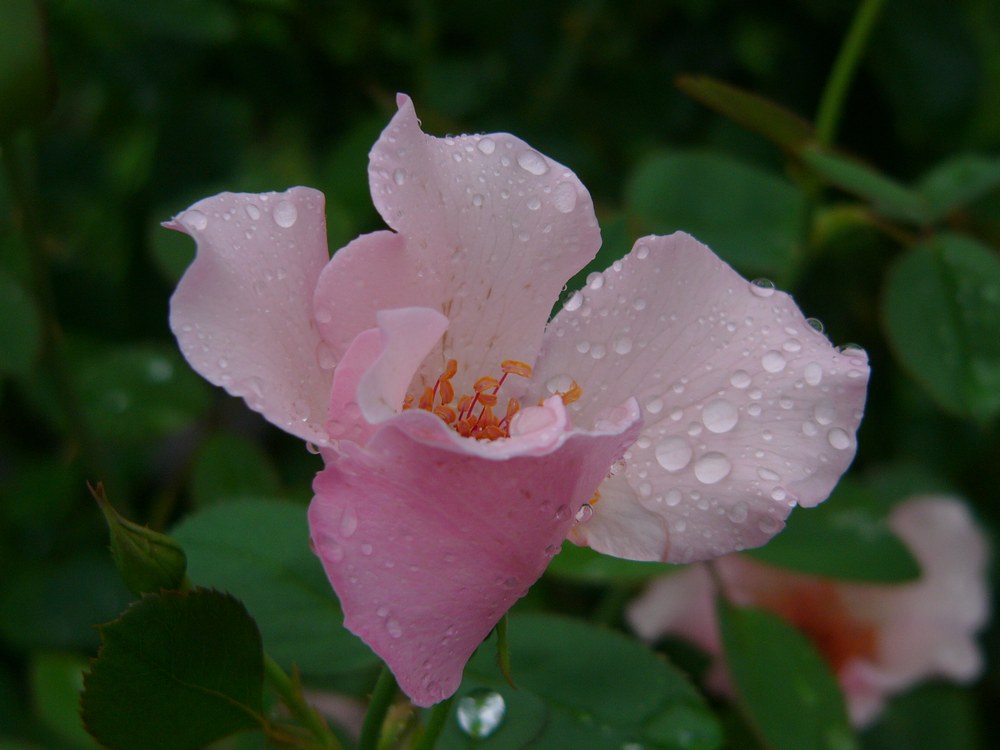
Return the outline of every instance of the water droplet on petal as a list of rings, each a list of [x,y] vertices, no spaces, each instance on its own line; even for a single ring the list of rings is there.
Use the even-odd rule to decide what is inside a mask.
[[[562,213],[571,213],[575,208],[577,200],[577,191],[575,186],[569,182],[561,181],[554,187],[552,198],[556,210]]]
[[[476,145],[479,151],[485,155],[490,155],[495,151],[496,145],[495,141],[492,138],[484,137],[479,139]]]
[[[850,447],[851,441],[847,432],[840,428],[833,428],[828,432],[827,437],[829,444],[835,449],[840,450],[844,450]]]
[[[702,419],[707,429],[712,432],[718,434],[729,432],[738,423],[738,410],[732,403],[724,399],[715,399],[705,406],[702,412]]]
[[[824,327],[823,322],[816,318],[807,318],[806,323],[814,330],[819,333],[824,333]]]
[[[393,179],[394,183],[398,186],[404,186],[406,179],[406,174],[405,170],[401,168],[397,168],[393,173]]]
[[[598,272],[591,272],[586,279],[587,287],[592,290],[597,290],[602,288],[604,284],[604,277],[602,273]]]
[[[193,230],[200,231],[204,230],[207,226],[208,222],[208,217],[202,211],[195,209],[191,209],[182,214],[180,218],[183,223]]]
[[[727,510],[727,515],[730,520],[735,523],[743,523],[747,520],[749,512],[748,506],[746,502],[740,501]]]
[[[784,370],[787,363],[785,358],[779,351],[772,350],[765,353],[761,360],[762,367],[768,372],[774,374]]]
[[[821,383],[823,376],[823,368],[818,362],[809,362],[803,370],[805,382],[811,386],[816,386]]]
[[[261,215],[260,211],[256,205],[252,204],[247,204],[245,210],[249,218],[253,221],[258,221]]]
[[[297,210],[294,204],[288,201],[283,200],[276,205],[273,211],[273,217],[276,224],[283,228],[289,228],[293,226],[297,219]]]
[[[345,538],[351,537],[356,531],[358,527],[358,520],[357,516],[353,510],[349,508],[346,508],[341,516],[340,527],[341,535]]]
[[[636,256],[639,260],[643,260],[647,258],[649,254],[649,249],[647,245],[641,244],[643,245],[638,245],[635,249]]]
[[[541,202],[539,198],[535,196],[533,196],[526,201],[526,205],[528,209],[534,211],[538,210],[541,206]]]
[[[527,149],[518,154],[517,158],[517,162],[519,166],[533,175],[540,176],[546,173],[549,168],[548,163],[542,155],[532,149]]]
[[[825,401],[816,405],[813,414],[815,421],[819,424],[825,426],[832,424],[836,416],[836,410],[832,403]]]
[[[570,509],[568,505],[564,504],[558,506],[555,512],[555,516],[556,520],[564,520],[569,517],[570,513]]]
[[[712,451],[704,454],[695,462],[694,468],[694,472],[697,479],[704,484],[715,484],[728,476],[732,469],[732,465],[727,456],[719,452]]]
[[[568,298],[563,307],[568,311],[574,311],[580,308],[583,304],[584,298],[580,291],[576,291]]]
[[[655,449],[655,456],[661,467],[670,472],[677,472],[686,467],[692,458],[693,451],[690,445],[681,437],[673,436],[665,439],[658,444]]]
[[[664,403],[662,399],[658,397],[656,397],[649,400],[646,404],[646,409],[648,413],[655,415],[659,413],[663,409]]]
[[[626,355],[632,350],[633,344],[632,340],[625,336],[620,336],[615,339],[613,343],[613,347],[616,353],[620,355]]]
[[[575,519],[577,523],[585,523],[591,519],[594,513],[593,507],[588,502],[587,504],[582,505],[576,514]]]
[[[401,637],[403,633],[402,627],[398,621],[394,619],[389,619],[386,623],[386,629],[388,633],[392,638],[397,639]]]
[[[733,387],[740,389],[745,389],[751,384],[752,379],[748,372],[744,370],[738,370],[733,372],[730,378],[730,382]]]
[[[479,739],[488,737],[495,733],[504,720],[506,712],[506,705],[503,697],[497,692],[485,688],[481,688],[472,691],[458,700],[456,708],[456,718],[460,728],[467,736]]]
[[[759,278],[751,281],[751,291],[757,296],[765,298],[772,296],[775,291],[775,285],[771,280],[764,278]]]

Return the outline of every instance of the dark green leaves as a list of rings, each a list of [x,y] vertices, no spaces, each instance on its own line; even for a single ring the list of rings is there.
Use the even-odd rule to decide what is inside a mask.
[[[6,136],[18,128],[38,120],[46,113],[55,93],[55,89],[48,52],[48,45],[41,0],[5,0],[0,6],[0,27],[3,31],[3,41],[0,45],[0,105],[0,136]]]
[[[509,633],[513,678],[519,689],[513,691],[498,671],[490,648],[481,648],[470,662],[455,705],[472,692],[481,697],[487,691],[501,695],[507,708],[501,724],[486,738],[474,741],[453,718],[438,745],[443,749],[468,748],[495,750],[521,748],[616,750],[627,748],[708,750],[721,744],[721,729],[700,698],[680,672],[640,644],[619,634],[574,620],[548,615],[511,616]]]
[[[286,669],[294,663],[311,676],[337,674],[377,663],[371,652],[355,637],[343,628],[340,608],[318,560],[310,550],[305,508],[294,504],[269,501],[239,501],[208,508],[190,517],[173,531],[173,535],[183,546],[188,558],[188,574],[195,583],[227,590],[240,598],[257,621],[270,655]]]
[[[839,687],[828,667],[802,634],[777,616],[760,610],[734,607],[720,600],[718,613],[726,659],[739,699],[747,717],[767,750],[852,750],[858,746],[849,725]]]
[[[793,511],[784,530],[763,547],[747,552],[758,560],[804,573],[835,578],[876,583],[896,583],[914,579],[920,575],[920,567],[908,549],[889,528],[878,505],[866,492],[856,485],[842,481],[828,500],[814,508],[798,508]]]
[[[17,281],[0,267],[0,353],[0,374],[11,374],[26,375],[30,373],[42,344],[42,321],[35,303]]]
[[[705,152],[661,152],[649,158],[638,167],[629,185],[626,200],[629,213],[638,222],[641,232],[664,234],[683,230],[695,236],[744,273],[777,275],[787,269],[800,232],[805,200],[792,184],[777,176],[724,155]]]
[[[899,260],[889,274],[882,309],[888,339],[903,366],[947,410],[977,419],[989,419],[1000,410],[1000,261],[991,250],[975,241],[958,235],[944,234],[913,248]]]
[[[101,627],[102,647],[86,679],[81,711],[88,730],[111,750],[194,750],[230,733],[261,726],[263,666],[260,633],[242,605],[231,596],[214,591],[196,590],[149,595],[130,606],[120,618]]]

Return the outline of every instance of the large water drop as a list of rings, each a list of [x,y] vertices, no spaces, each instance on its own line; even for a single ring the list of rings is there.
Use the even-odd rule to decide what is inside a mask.
[[[456,708],[456,719],[462,731],[471,738],[481,739],[491,736],[501,726],[506,714],[506,704],[504,698],[497,692],[485,688],[481,688],[472,691],[458,700]]]

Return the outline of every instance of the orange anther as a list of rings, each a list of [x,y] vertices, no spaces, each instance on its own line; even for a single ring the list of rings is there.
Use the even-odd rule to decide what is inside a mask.
[[[439,382],[439,387],[440,399],[442,404],[448,404],[452,402],[454,398],[454,389],[449,380],[441,379]]]
[[[453,359],[449,359],[446,364],[445,370],[441,377],[442,380],[450,380],[457,372],[457,360]]]
[[[471,418],[467,418],[461,419],[455,424],[455,429],[461,436],[466,437],[471,435],[475,426],[475,420]]]
[[[432,409],[434,400],[434,392],[433,388],[427,387],[424,391],[419,400],[418,405],[419,408],[428,411]]]
[[[476,381],[473,386],[474,391],[479,394],[486,390],[497,388],[500,382],[495,378],[488,376],[483,376]]]
[[[565,392],[559,394],[564,404],[567,405],[576,401],[582,396],[582,389],[574,379],[570,388]]]
[[[439,417],[448,424],[452,424],[456,421],[458,416],[454,409],[450,407],[442,405],[440,405],[434,408],[433,413]]]
[[[402,406],[402,409],[405,410],[411,409],[413,405],[414,398],[412,394],[407,394],[404,398]]]
[[[497,404],[498,398],[496,394],[488,393],[484,392],[480,392],[478,395],[478,403],[491,407]]]
[[[529,378],[531,377],[533,371],[531,366],[523,362],[515,360],[504,360],[501,364],[501,368],[503,372],[518,375],[522,377]]]
[[[505,416],[503,422],[509,423],[512,418],[520,409],[519,401],[516,399],[510,399],[507,404]]]
[[[491,406],[485,404],[476,423],[476,424],[481,427],[492,425],[498,425],[499,421],[493,412]]]
[[[459,400],[457,407],[459,414],[463,414],[471,409],[472,405],[473,398],[468,395],[463,395]]]
[[[495,425],[487,425],[480,430],[479,434],[475,435],[478,439],[495,440],[499,438],[506,437],[508,436],[504,430]]]

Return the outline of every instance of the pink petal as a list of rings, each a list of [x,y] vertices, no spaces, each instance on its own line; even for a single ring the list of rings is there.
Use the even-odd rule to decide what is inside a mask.
[[[363,445],[375,431],[375,427],[363,417],[358,402],[358,384],[365,373],[377,360],[383,349],[383,337],[380,329],[374,328],[360,333],[351,344],[335,369],[329,407],[329,417],[325,425],[327,433],[334,440],[349,440]]]
[[[637,406],[630,411],[632,420],[610,426],[604,433],[552,432],[550,419],[527,420],[539,429],[521,437],[485,443],[458,437],[445,423],[428,413],[413,409],[383,424],[366,447],[342,442],[339,452],[326,452],[327,465],[314,482],[315,497],[309,511],[312,540],[345,611],[345,624],[383,658],[413,702],[424,707],[451,695],[458,687],[466,661],[510,606],[537,580],[573,524],[576,510],[587,502],[611,465],[637,434]],[[562,401],[549,400],[558,422]],[[516,446],[524,439],[525,450],[515,454],[503,444]]]
[[[320,272],[327,260],[323,194],[315,190],[298,187],[282,193],[250,194],[224,193],[198,202],[163,226],[190,234],[196,241],[199,252],[171,298],[170,325],[186,358],[194,369],[211,382],[246,400],[248,405],[285,431],[322,445],[328,441],[323,427],[332,374],[320,366],[321,341],[312,323],[311,297]]]
[[[636,502],[662,520],[669,538],[657,553],[642,556],[676,562],[704,559],[762,544],[781,529],[793,504],[811,506],[823,501],[853,458],[868,378],[867,356],[861,350],[836,351],[822,334],[812,328],[787,294],[749,284],[705,246],[685,234],[640,239],[631,253],[573,297],[549,325],[535,379],[544,392],[564,391],[574,379],[584,393],[570,408],[575,423],[588,426],[599,411],[632,395],[643,405],[646,427],[626,456],[626,475]],[[634,556],[630,534],[642,531],[625,522],[617,535],[591,535],[581,528],[580,540],[607,554]],[[626,504],[596,506],[595,519]]]
[[[590,196],[571,170],[539,154],[513,135],[465,136],[440,139],[423,134],[409,98],[399,97],[399,110],[372,150],[369,173],[374,204],[399,237],[383,232],[360,238],[334,256],[317,289],[316,306],[324,337],[339,356],[360,331],[373,327],[378,308],[416,306],[440,310],[451,322],[441,355],[428,362],[424,385],[431,385],[448,358],[459,359],[459,371],[454,380],[456,390],[464,393],[479,376],[496,374],[503,359],[534,362],[546,320],[563,284],[595,255],[601,240]]]

